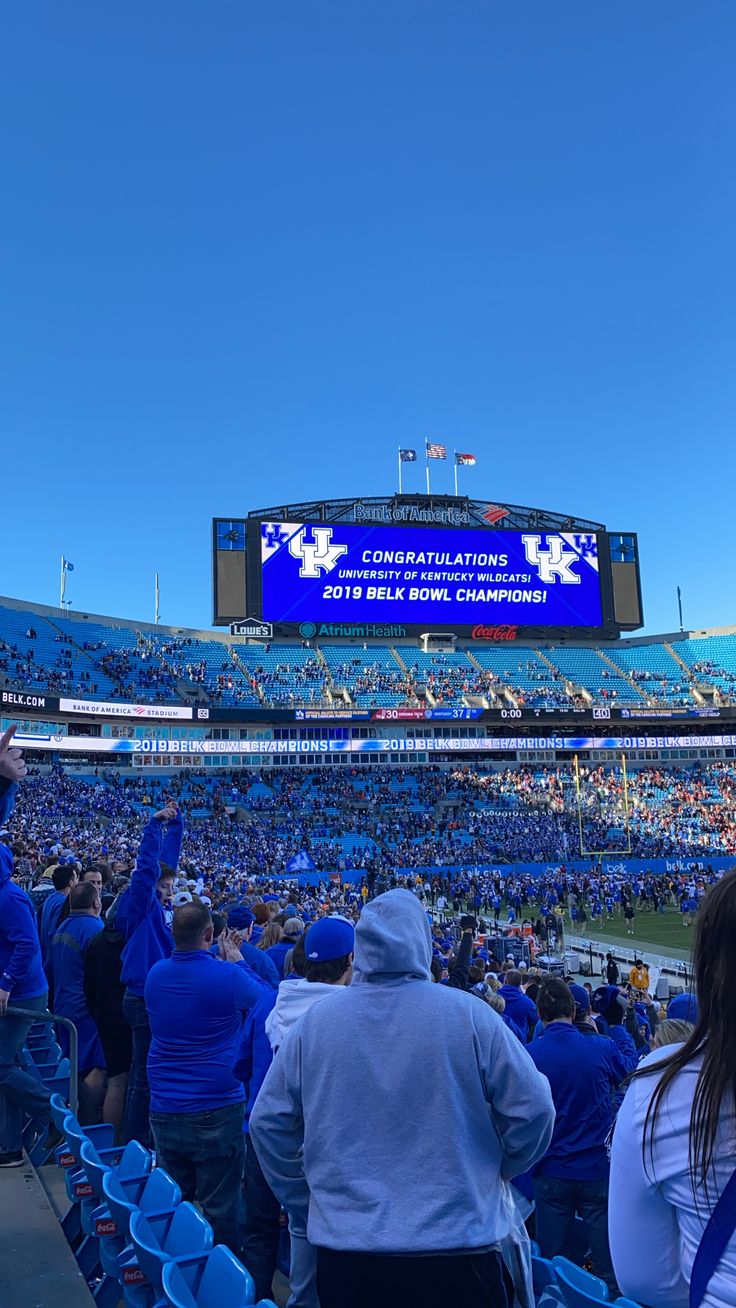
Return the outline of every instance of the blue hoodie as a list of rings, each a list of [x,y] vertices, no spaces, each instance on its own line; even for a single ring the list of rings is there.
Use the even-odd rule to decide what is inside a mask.
[[[625,1077],[635,1070],[638,1060],[632,1041],[619,1043],[607,1037],[582,1034],[570,1022],[551,1022],[528,1047],[532,1061],[549,1080],[555,1105],[556,1117],[551,1144],[534,1173],[569,1180],[599,1180],[607,1177],[609,1168],[605,1142],[612,1123],[612,1096]]]
[[[44,972],[34,910],[29,896],[11,880],[13,865],[12,851],[5,845],[0,843],[0,988],[10,992],[10,1004],[21,1006],[24,999],[36,998],[46,993],[49,987]]]
[[[144,830],[130,886],[121,896],[117,906],[116,925],[127,941],[122,953],[122,982],[133,995],[143,997],[146,978],[155,963],[171,955],[173,947],[171,931],[156,889],[162,861],[175,870],[178,863],[183,833],[183,818],[179,815],[170,823],[165,840],[162,821],[151,819]]]
[[[505,1013],[517,1026],[523,1033],[526,1040],[529,1027],[536,1022],[538,1016],[536,1006],[531,999],[526,996],[520,987],[506,984],[500,988],[499,993],[505,1002]]]
[[[497,1180],[521,1173],[543,1154],[551,1137],[554,1113],[549,1086],[494,1010],[460,990],[431,983],[431,935],[425,912],[413,893],[397,888],[366,904],[356,929],[353,984],[313,1005],[288,1031],[264,1081],[250,1117],[250,1133],[269,1186],[291,1215],[308,1216],[307,1231],[310,1244],[340,1250],[414,1254],[487,1248],[509,1233],[509,1215]],[[385,1111],[391,1103],[401,1103],[401,1113]]]

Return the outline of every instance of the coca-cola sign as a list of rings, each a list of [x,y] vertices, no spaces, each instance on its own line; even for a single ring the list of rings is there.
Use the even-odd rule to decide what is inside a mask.
[[[513,641],[517,639],[518,635],[518,625],[500,624],[495,626],[477,625],[473,628],[471,633],[472,639],[480,640],[499,641]]]

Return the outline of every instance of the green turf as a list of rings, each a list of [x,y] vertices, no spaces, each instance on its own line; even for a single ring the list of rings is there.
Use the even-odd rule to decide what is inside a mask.
[[[587,938],[615,944],[625,951],[649,952],[671,956],[682,961],[689,961],[692,947],[693,926],[684,926],[680,912],[669,908],[665,914],[638,912],[634,924],[635,934],[631,936],[626,934],[626,924],[622,914],[614,914],[613,922],[604,921],[603,928],[589,921],[584,933],[566,920],[566,931],[572,935],[583,935]]]

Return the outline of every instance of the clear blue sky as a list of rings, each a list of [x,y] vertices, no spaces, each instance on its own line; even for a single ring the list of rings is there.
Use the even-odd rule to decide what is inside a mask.
[[[202,626],[210,621],[210,518],[305,497],[381,494],[396,489],[396,448],[432,437],[478,456],[463,485],[480,496],[565,510],[640,532],[648,631],[676,626],[675,585],[683,587],[686,625],[736,622],[736,537],[732,526],[736,452],[736,102],[733,79],[736,15],[733,0],[519,0],[291,0],[127,0],[123,3],[30,1],[4,9],[0,31],[1,210],[0,413],[6,538],[0,593],[56,603],[61,552],[77,566],[67,591],[76,609],[151,618],[154,569],[161,573],[163,621]],[[435,489],[451,488],[450,464],[436,475]]]

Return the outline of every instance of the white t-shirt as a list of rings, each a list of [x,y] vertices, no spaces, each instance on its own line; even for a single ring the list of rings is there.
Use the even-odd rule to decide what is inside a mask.
[[[648,1130],[645,1157],[642,1148],[646,1112],[660,1077],[656,1074],[632,1081],[618,1115],[612,1146],[609,1200],[609,1237],[614,1268],[622,1294],[654,1308],[688,1308],[691,1269],[712,1208],[736,1168],[736,1117],[732,1100],[724,1100],[707,1198],[698,1182],[693,1192],[689,1162],[690,1115],[701,1061],[699,1057],[680,1072],[667,1093],[657,1118],[653,1141]],[[702,1308],[736,1308],[736,1237],[734,1233],[711,1279]],[[640,1063],[642,1069],[665,1058],[681,1046],[672,1045],[656,1050]]]

